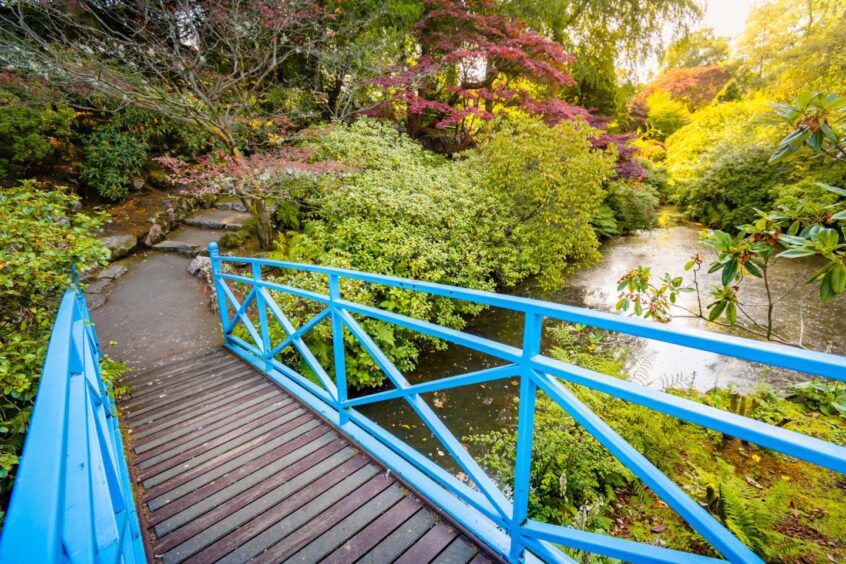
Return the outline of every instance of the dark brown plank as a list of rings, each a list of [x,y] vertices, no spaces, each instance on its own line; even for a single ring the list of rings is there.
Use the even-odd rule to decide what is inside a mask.
[[[156,560],[168,564],[179,562],[244,562],[250,559],[266,562],[378,563],[396,560],[405,564],[434,561],[483,563],[489,560],[451,526],[439,519],[415,497],[402,489],[365,455],[358,454],[326,424],[270,379],[236,357],[217,350],[134,375],[122,382],[133,389],[121,402],[129,424],[131,460],[146,508],[140,515]]]
[[[266,424],[279,421],[282,416],[301,408],[298,404],[291,402],[278,408],[278,410],[267,414],[246,424],[242,428],[218,435],[210,434],[204,442],[187,450],[183,450],[178,454],[151,466],[144,466],[139,479],[145,480],[177,465],[191,460],[199,455],[219,447],[223,448],[226,444],[242,437],[247,433]],[[279,432],[278,427],[245,444],[247,445],[256,444],[265,438],[274,431]],[[260,410],[265,407],[272,406],[276,403],[275,397],[261,404],[257,405],[255,409]],[[230,445],[231,450],[249,448],[242,443]],[[310,416],[303,413],[304,418]]]
[[[279,543],[262,553],[262,558],[274,561],[281,561],[296,553],[327,530],[331,528],[361,506],[369,502],[380,493],[395,482],[380,473],[373,477],[366,483],[313,519]]]
[[[263,532],[268,528],[291,514],[296,510],[319,496],[357,471],[367,465],[367,461],[364,457],[356,456],[339,467],[334,469],[284,501],[271,508],[193,557],[187,561],[198,564],[214,561],[222,558]]]
[[[423,562],[430,562],[450,544],[457,536],[455,530],[441,521],[436,526],[431,529],[395,561],[395,564],[419,564]]]
[[[301,459],[292,465],[285,468],[268,478],[264,479],[241,493],[237,491],[225,493],[220,499],[232,493],[231,497],[223,500],[212,509],[200,514],[190,516],[190,521],[170,532],[160,535],[162,537],[161,550],[167,551],[242,509],[278,487],[299,476],[311,468],[340,452],[345,446],[342,442],[336,440]],[[178,512],[172,514],[176,515],[186,509],[197,507],[205,508],[199,503],[223,489],[212,492],[205,492],[206,495],[199,494],[199,499],[194,501]],[[352,452],[336,457],[339,464],[352,457]],[[175,520],[177,526],[180,520]]]
[[[150,523],[155,524],[170,517],[209,496],[225,488],[243,478],[256,473],[268,465],[296,451],[302,447],[327,434],[328,430],[321,427],[315,427],[286,444],[279,447],[227,474],[194,490],[185,496],[176,499],[169,504],[155,511],[151,516]],[[204,470],[200,469],[191,473],[187,473],[172,481],[167,482],[157,489],[148,491],[149,498],[154,498],[167,492],[201,475]],[[340,441],[336,441],[339,449],[344,445]],[[262,488],[257,488],[256,493],[260,492]],[[292,464],[300,463],[296,459]]]
[[[167,437],[167,445],[175,446],[186,441],[184,437],[192,435],[194,430],[199,429],[209,432],[225,425],[231,417],[236,416],[247,410],[255,410],[265,406],[266,399],[280,402],[280,406],[295,400],[271,387],[258,390],[235,400],[229,404],[182,419],[176,418],[163,422],[162,427],[138,439],[149,442]],[[155,451],[162,447],[157,447],[144,452]]]
[[[205,548],[264,513],[268,508],[276,506],[302,490],[319,477],[351,460],[355,454],[350,448],[345,447],[278,485],[254,501],[231,513],[225,512],[202,528],[196,531],[172,549],[168,544],[162,545],[167,548],[168,558],[177,560],[196,553]],[[227,511],[231,510],[227,503]],[[181,515],[174,519],[180,519]]]
[[[410,496],[406,497],[378,518],[372,522],[364,529],[348,540],[323,560],[323,564],[344,564],[355,561],[365,554],[401,525],[421,508],[421,504],[417,499]]]

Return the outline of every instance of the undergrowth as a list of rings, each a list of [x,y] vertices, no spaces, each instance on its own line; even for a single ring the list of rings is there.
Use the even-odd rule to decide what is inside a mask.
[[[687,422],[584,388],[565,384],[592,410],[767,562],[822,562],[846,560],[846,479],[841,475]],[[529,514],[534,519],[715,557],[720,555],[683,520],[550,398],[538,393]],[[786,397],[767,387],[746,395],[722,388],[703,393],[691,389],[667,391],[673,394],[839,444],[846,444],[846,418],[839,414],[827,414],[814,409],[818,404],[796,394]],[[552,330],[552,357],[619,378],[627,378],[619,346],[612,346],[599,331],[577,326],[563,326]],[[505,429],[464,439],[506,489],[514,482],[515,429]],[[569,550],[570,555],[583,562],[613,562],[606,558]]]

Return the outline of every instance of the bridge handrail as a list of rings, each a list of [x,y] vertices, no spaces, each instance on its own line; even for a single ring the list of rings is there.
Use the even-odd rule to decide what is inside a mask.
[[[0,542],[0,562],[111,562],[140,563],[146,560],[129,474],[125,459],[114,403],[100,374],[101,351],[82,293],[75,283],[63,296],[54,324]]]
[[[581,402],[561,381],[575,383],[846,474],[846,448],[541,355],[541,340],[544,318],[581,324],[846,381],[846,357],[654,323],[597,311],[494,293],[343,269],[254,258],[221,256],[213,243],[210,253],[226,346],[264,371],[335,424],[504,557],[514,561],[537,556],[547,561],[572,561],[553,545],[557,544],[631,561],[667,562],[712,561],[704,557],[531,520],[527,516],[536,394],[541,389],[588,431],[731,562],[760,562],[759,558],[718,521]],[[511,377],[520,379],[515,476],[512,499],[507,498],[425,403],[420,394]],[[340,281],[344,279],[387,286],[517,311],[524,315],[523,344],[520,348],[342,298]],[[381,320],[506,360],[507,365],[411,385],[351,314]],[[356,406],[399,398],[405,399],[475,485],[473,489],[356,410]],[[396,388],[348,399],[342,334],[349,331]],[[312,354],[302,337],[326,318],[331,320],[335,363],[333,380]],[[315,273],[328,277],[326,294],[264,280],[262,267]],[[275,301],[271,292],[283,292],[327,306],[301,327],[296,329]],[[275,358],[286,346],[294,346],[319,381],[319,385]],[[269,324],[276,319],[288,336],[279,344],[270,343]],[[250,289],[241,303],[226,282],[240,283]],[[245,266],[251,273],[242,275],[223,272],[222,263]],[[245,327],[252,343],[234,334],[239,323]],[[254,304],[258,330],[248,313]]]

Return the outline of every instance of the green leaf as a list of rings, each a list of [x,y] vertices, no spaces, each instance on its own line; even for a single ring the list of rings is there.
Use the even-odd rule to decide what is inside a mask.
[[[832,277],[832,272],[828,271],[823,278],[820,287],[820,297],[821,301],[825,304],[832,300],[836,295],[833,290],[831,285]]]
[[[830,192],[846,197],[846,189],[841,188],[830,185],[822,182],[818,182],[817,185],[821,187]]]
[[[817,130],[807,137],[806,142],[810,148],[816,152],[820,151],[822,146],[823,136],[822,132],[819,130]]]
[[[803,257],[812,256],[817,253],[813,250],[802,248],[793,248],[782,252],[777,255],[778,257],[789,258],[798,258]]]
[[[737,259],[731,259],[726,265],[722,272],[722,284],[727,287],[734,279],[737,273],[739,265]]]
[[[729,302],[726,307],[725,312],[726,310],[726,317],[730,325],[734,325],[736,321],[737,315],[737,311],[736,304],[732,302]]]
[[[709,313],[708,317],[709,321],[713,321],[717,319],[722,313],[726,307],[727,302],[721,301],[716,303]]]
[[[831,288],[834,294],[841,294],[846,288],[846,265],[839,261],[831,270]]]
[[[763,276],[762,272],[758,266],[754,262],[750,260],[744,265],[747,271],[752,275],[760,278]]]
[[[839,144],[839,137],[831,127],[827,123],[823,123],[820,125],[820,129],[825,138],[834,144]]]

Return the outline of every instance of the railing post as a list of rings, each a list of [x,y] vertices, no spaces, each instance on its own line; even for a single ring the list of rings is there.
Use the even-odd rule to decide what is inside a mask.
[[[536,397],[537,387],[531,375],[530,360],[540,352],[543,317],[537,313],[527,312],[525,316],[520,382],[520,394],[519,398],[515,477],[513,491],[513,512],[509,534],[511,541],[509,560],[515,562],[522,559],[525,546],[519,530],[528,517],[528,497],[529,499]]]
[[[213,278],[222,328],[224,343],[226,342],[226,329],[229,324],[229,319],[226,298],[222,290],[222,282],[219,278],[221,271],[218,246],[217,242],[210,242],[209,247],[209,253]]]
[[[260,283],[262,279],[261,264],[253,262],[252,267],[256,305],[258,312],[260,328],[262,355],[265,361],[265,370],[271,370],[270,360],[267,356],[271,349],[270,344],[270,338],[265,300],[261,290]]]
[[[337,393],[337,407],[339,414],[339,422],[342,427],[348,421],[347,408],[343,407],[343,403],[347,401],[347,386],[345,364],[345,353],[343,325],[340,308],[336,302],[341,299],[340,290],[340,279],[338,274],[328,274],[332,330],[333,352]]]

